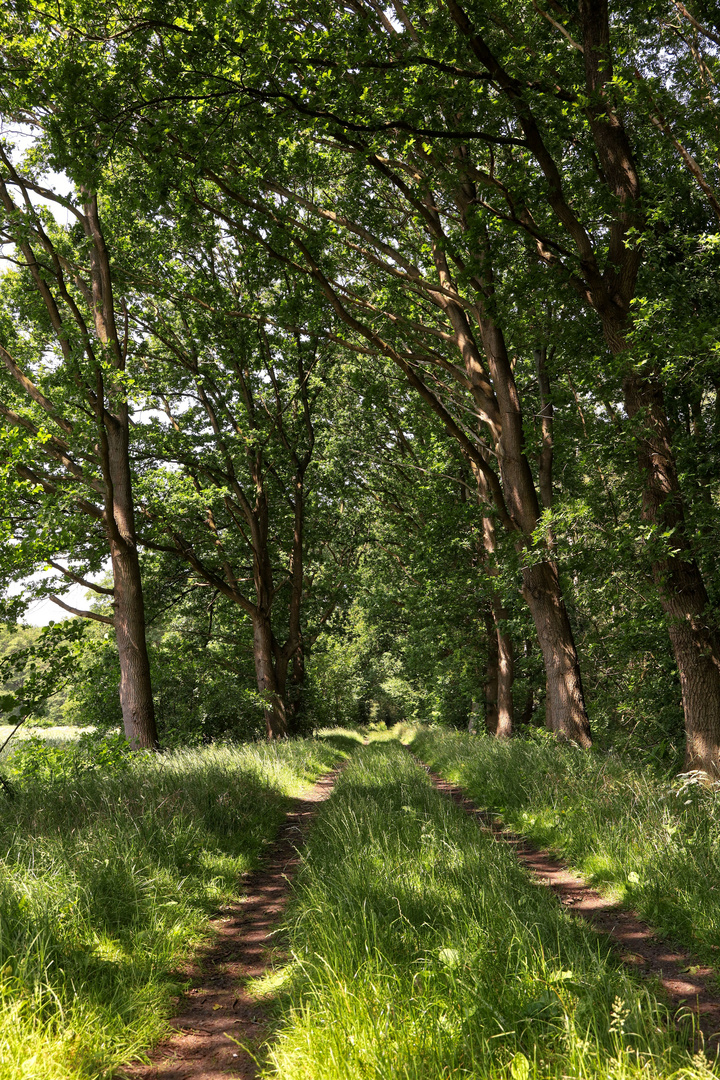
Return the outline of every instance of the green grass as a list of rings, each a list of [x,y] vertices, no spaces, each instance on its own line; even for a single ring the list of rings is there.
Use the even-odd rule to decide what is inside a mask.
[[[520,739],[504,744],[488,738],[433,730],[418,733],[411,745],[414,752],[443,776],[462,785],[480,806],[499,813],[507,824],[536,843],[554,850],[600,888],[638,910],[660,932],[689,947],[710,963],[717,963],[720,950],[720,787],[706,786],[687,778],[668,779],[641,762],[559,746],[553,739],[530,740]]]
[[[107,746],[107,766],[100,769],[80,740],[79,749],[18,748],[16,776],[12,776],[13,758],[6,767],[17,790],[13,801],[1,796],[0,837],[0,1078],[34,1080],[98,1080],[151,1045],[164,1032],[172,1000],[184,981],[180,963],[207,933],[207,917],[237,892],[239,875],[256,862],[295,795],[340,756],[337,748],[318,740],[298,740],[277,745],[217,746],[158,755],[136,754],[129,763]]]
[[[35,738],[40,738],[52,745],[62,745],[68,742],[76,740],[86,733],[95,730],[91,728],[82,728],[71,725],[60,726],[52,725],[50,726],[38,726],[20,727],[3,752],[3,759],[11,754],[19,741]],[[13,732],[15,725],[0,724],[0,747]]]
[[[288,921],[292,963],[255,987],[284,995],[285,1003],[265,1073],[286,1080],[438,1080],[451,1077],[515,1080],[534,1078],[700,1078],[711,1074],[702,1056],[691,1058],[681,1037],[667,1030],[667,1014],[650,991],[619,965],[588,927],[562,910],[548,891],[530,881],[509,850],[485,836],[460,809],[433,789],[424,773],[396,743],[374,744],[356,752],[311,830]]]

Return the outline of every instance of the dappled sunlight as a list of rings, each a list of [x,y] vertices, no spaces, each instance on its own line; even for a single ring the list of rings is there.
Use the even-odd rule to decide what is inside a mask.
[[[602,947],[591,929],[573,920],[546,892],[531,881],[508,849],[481,833],[460,809],[433,790],[424,774],[398,746],[387,743],[360,750],[342,775],[311,836],[289,919],[295,969],[276,1043],[269,1046],[269,1076],[355,1078],[366,1075],[428,1080],[457,1071],[459,1075],[481,1078],[504,1075],[513,1063],[526,1077],[667,1077],[684,1068],[688,1077],[697,1074],[662,1005]]]
[[[83,758],[73,751],[64,766],[62,750],[53,749],[51,757],[19,757],[18,775],[12,776],[13,758],[8,761],[16,796],[5,804],[0,830],[3,840],[3,878],[0,887],[0,1073],[49,1080],[103,1075],[157,1040],[166,1027],[172,1000],[186,980],[178,969],[208,935],[208,917],[237,894],[241,875],[255,864],[284,817],[291,800],[338,757],[338,750],[317,740],[272,745],[212,746],[157,755],[120,756],[110,771],[82,767]]]

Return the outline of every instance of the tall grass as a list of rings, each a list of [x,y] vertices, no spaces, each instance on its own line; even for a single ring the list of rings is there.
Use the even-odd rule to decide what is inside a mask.
[[[119,1065],[152,1044],[163,1033],[174,996],[185,980],[178,966],[206,932],[208,915],[237,892],[239,875],[256,861],[282,818],[291,798],[337,758],[339,751],[318,741],[298,741],[272,746],[210,747],[157,755],[133,754],[130,761],[108,752],[107,768],[99,769],[82,749],[18,748],[14,800],[2,799],[0,821],[0,1078],[31,1080],[87,1080],[110,1076]]]
[[[311,831],[289,918],[293,960],[285,972],[287,1002],[266,1074],[288,1080],[433,1080],[452,1077],[521,1080],[532,1078],[698,1078],[712,1075],[701,1055],[692,1058],[675,1032],[667,1033],[667,1016],[650,991],[619,967],[589,928],[560,909],[552,897],[527,877],[509,850],[485,837],[462,811],[432,788],[425,775],[398,745],[385,743],[357,751]]]
[[[412,744],[413,751],[444,776],[462,785],[480,806],[500,813],[504,821],[539,845],[552,848],[592,882],[632,906],[663,933],[704,955],[708,961],[717,963],[720,946],[720,788],[701,785],[692,777],[667,778],[645,763],[560,746],[552,739],[500,742],[487,738],[433,730],[418,733]]]

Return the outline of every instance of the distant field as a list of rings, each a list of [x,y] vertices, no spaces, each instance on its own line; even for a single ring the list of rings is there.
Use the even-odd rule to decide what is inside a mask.
[[[95,727],[83,727],[69,725],[65,726],[38,727],[32,726],[20,728],[13,739],[4,750],[2,756],[6,756],[11,750],[17,739],[27,739],[33,736],[38,736],[51,745],[57,745],[70,740],[76,740],[82,733],[93,731]],[[13,731],[14,725],[0,724],[0,747]]]

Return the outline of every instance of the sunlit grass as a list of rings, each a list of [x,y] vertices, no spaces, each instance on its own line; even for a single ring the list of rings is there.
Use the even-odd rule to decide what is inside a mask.
[[[117,1067],[150,1046],[164,1032],[173,997],[185,979],[178,966],[207,933],[207,917],[237,893],[240,875],[255,862],[282,819],[291,799],[339,756],[338,749],[321,740],[296,740],[278,745],[216,746],[157,755],[135,754],[130,765],[113,773],[68,770],[14,778],[15,799],[2,798],[0,833],[0,1079],[85,1080],[111,1076]]]
[[[720,946],[720,788],[696,783],[696,778],[667,778],[644,763],[558,745],[554,740],[537,742],[521,739],[504,744],[491,739],[435,730],[418,733],[411,749],[441,774],[464,787],[481,807],[498,812],[507,824],[542,846],[550,847],[602,889],[630,904],[660,931],[704,955],[710,963],[716,962]]]
[[[699,1078],[710,1074],[702,1058],[693,1059],[650,990],[624,970],[588,926],[568,915],[547,891],[530,880],[508,849],[485,837],[467,815],[432,788],[426,776],[396,743],[361,748],[353,757],[311,832],[288,921],[293,963],[277,975],[286,1001],[276,1040],[270,1047],[266,1075],[291,1080],[390,1080],[576,1078],[615,1080],[634,1078]]]
[[[33,726],[27,727],[23,725],[17,730],[8,744],[2,752],[2,757],[7,757],[13,750],[16,741],[28,740],[34,737],[39,737],[50,744],[59,746],[68,741],[76,741],[82,734],[95,729],[78,727],[72,725],[39,727]],[[15,725],[0,724],[0,746],[2,746],[13,733]]]

